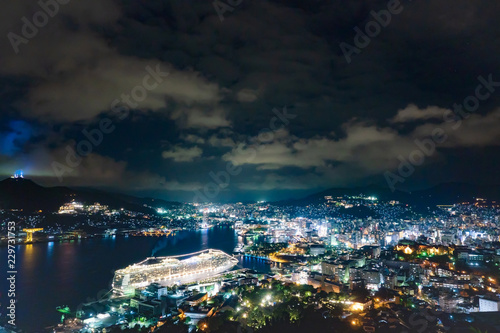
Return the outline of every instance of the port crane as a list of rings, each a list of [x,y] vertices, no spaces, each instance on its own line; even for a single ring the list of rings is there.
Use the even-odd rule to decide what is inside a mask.
[[[30,228],[28,229],[23,229],[23,232],[27,232],[26,243],[32,242],[33,240],[33,233],[40,231],[43,231],[43,228]]]

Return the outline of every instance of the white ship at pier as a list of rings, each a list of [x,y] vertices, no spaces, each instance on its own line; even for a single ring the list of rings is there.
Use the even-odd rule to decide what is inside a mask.
[[[152,283],[157,283],[165,286],[169,286],[177,284],[185,284],[207,279],[214,276],[229,270],[238,264],[238,260],[222,251],[213,249],[209,249],[193,253],[178,256],[162,257],[150,257],[141,262],[116,271],[112,284],[113,290],[119,294],[130,294],[137,288],[142,288],[146,287]]]

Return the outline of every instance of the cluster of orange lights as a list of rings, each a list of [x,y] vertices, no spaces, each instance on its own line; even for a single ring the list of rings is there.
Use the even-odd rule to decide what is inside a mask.
[[[444,255],[450,253],[450,250],[446,248],[442,247],[428,247],[424,245],[415,246],[405,245],[397,245],[395,249],[397,250],[395,251],[401,251],[408,255],[412,255],[415,251],[417,255]]]

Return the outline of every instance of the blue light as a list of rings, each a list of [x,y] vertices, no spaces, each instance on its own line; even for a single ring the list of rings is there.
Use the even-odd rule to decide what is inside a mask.
[[[33,135],[33,130],[30,124],[24,121],[9,121],[9,129],[6,133],[0,132],[0,154],[3,155],[12,156],[16,153],[22,150],[22,146],[28,141],[30,140]]]
[[[22,170],[17,170],[14,174],[14,178],[18,179],[19,178],[24,178],[24,174]]]

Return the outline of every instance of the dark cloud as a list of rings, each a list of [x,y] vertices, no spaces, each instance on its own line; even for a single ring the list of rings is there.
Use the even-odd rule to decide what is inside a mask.
[[[3,155],[11,156],[18,152],[22,150],[23,145],[31,139],[34,134],[33,128],[27,122],[20,120],[16,121],[14,120],[9,122],[7,127],[4,130],[0,131],[0,154]]]
[[[499,93],[495,92],[471,115],[459,124],[446,122],[443,116],[453,111],[453,105],[474,94],[480,76],[492,75],[495,81],[500,81],[498,57],[500,28],[497,18],[500,4],[489,1],[446,0],[426,1],[401,1],[402,11],[348,63],[339,46],[342,42],[354,45],[355,27],[362,29],[373,19],[373,13],[387,8],[387,2],[378,0],[244,1],[221,21],[210,1],[136,1],[90,0],[61,5],[58,13],[16,52],[6,36],[0,43],[0,93],[3,103],[1,136],[0,171],[5,175],[21,168],[49,183],[58,184],[50,163],[64,160],[65,146],[75,147],[84,137],[82,130],[96,128],[102,118],[111,118],[115,128],[67,178],[69,185],[85,184],[190,199],[192,191],[211,181],[210,173],[224,170],[229,162],[243,168],[220,198],[259,196],[258,191],[267,191],[278,196],[332,186],[348,186],[384,182],[383,172],[397,168],[398,156],[408,156],[415,149],[415,140],[428,138],[437,127],[443,129],[448,136],[406,184],[458,180],[480,181],[465,167],[447,171],[470,156],[470,149],[478,149],[490,163],[498,163]],[[10,3],[0,16],[0,29],[5,36],[11,32],[21,35],[24,16],[31,20],[40,7],[37,3],[23,0]],[[149,67],[169,74],[142,99],[129,102],[126,117],[114,111],[114,106],[127,104],[123,97],[144,84]],[[272,139],[262,140],[276,115],[273,110],[285,107],[296,116],[272,132]],[[482,162],[478,167],[488,176],[489,165]]]

